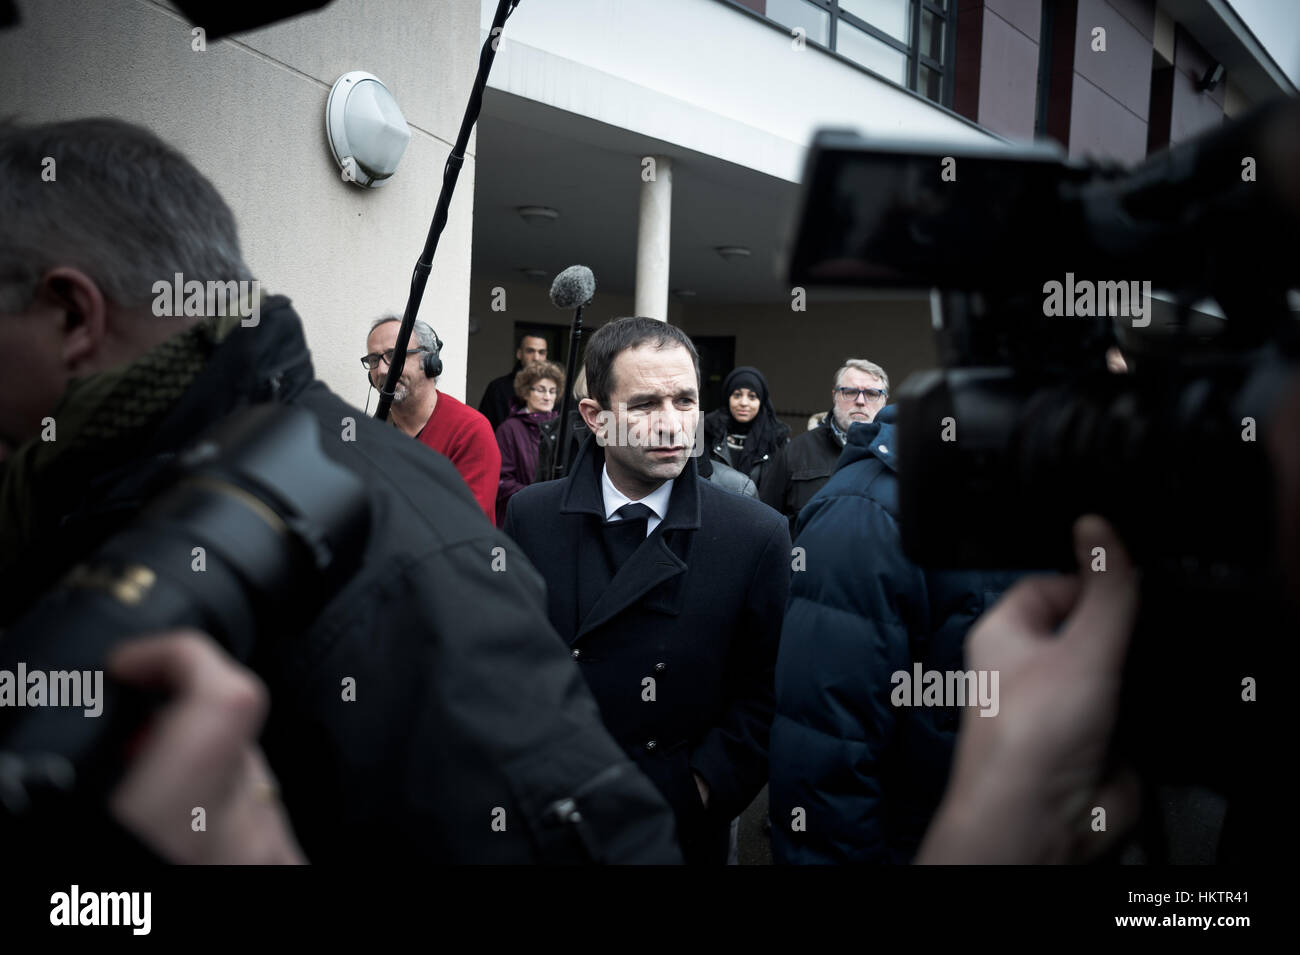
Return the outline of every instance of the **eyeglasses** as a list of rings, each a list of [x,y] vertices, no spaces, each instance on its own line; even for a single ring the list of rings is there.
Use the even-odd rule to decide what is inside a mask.
[[[531,392],[540,396],[556,396],[559,391],[555,388],[546,388],[539,386],[533,386],[530,390]]]
[[[363,356],[360,360],[364,367],[368,369],[373,369],[377,367],[382,359],[386,363],[391,365],[396,349],[389,349],[382,353],[373,353]],[[413,349],[408,349],[407,355],[419,354],[428,351],[424,348],[421,347]]]
[[[834,389],[835,395],[845,402],[855,403],[859,395],[864,396],[867,401],[879,400],[887,395],[886,390],[874,388],[860,388],[838,387]]]

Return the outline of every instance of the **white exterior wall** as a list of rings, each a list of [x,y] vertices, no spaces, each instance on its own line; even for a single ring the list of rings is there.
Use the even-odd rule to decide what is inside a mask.
[[[303,319],[318,375],[345,399],[362,406],[368,390],[360,363],[368,321],[384,311],[403,310],[413,267],[422,247],[478,61],[478,0],[432,3],[407,0],[336,0],[321,11],[191,50],[191,24],[170,6],[151,0],[24,0],[20,27],[0,32],[0,112],[27,121],[48,121],[107,114],[145,125],[180,150],[214,183],[237,215],[246,260],[265,291],[288,294]],[[340,75],[356,68],[374,73],[391,88],[414,134],[394,180],[378,190],[343,183],[324,134],[324,111],[329,88]],[[465,392],[474,161],[472,139],[420,312],[445,341],[442,389],[463,399]]]
[[[794,182],[799,181],[805,148],[818,126],[852,126],[876,134],[964,142],[989,142],[990,135],[890,83],[868,75],[813,47],[794,49],[794,37],[716,0],[544,0],[524,0],[506,23],[489,86]],[[486,38],[497,0],[481,0],[480,26]]]

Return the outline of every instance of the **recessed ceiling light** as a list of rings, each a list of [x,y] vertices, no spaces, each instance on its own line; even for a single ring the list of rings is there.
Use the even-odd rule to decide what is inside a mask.
[[[720,246],[714,249],[722,258],[729,261],[749,257],[752,251],[748,247],[740,246]]]
[[[522,206],[516,208],[516,213],[530,225],[549,225],[558,219],[559,215],[558,211],[552,208],[543,206]]]

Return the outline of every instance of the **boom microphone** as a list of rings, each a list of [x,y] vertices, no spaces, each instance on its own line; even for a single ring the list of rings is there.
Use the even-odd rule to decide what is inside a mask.
[[[566,379],[562,394],[556,450],[548,473],[541,475],[540,480],[553,480],[566,475],[569,463],[570,408],[573,382],[577,368],[577,357],[579,353],[582,334],[582,310],[593,298],[596,286],[593,271],[586,266],[576,265],[567,268],[557,275],[550,288],[550,299],[556,307],[564,309],[575,309],[569,344],[566,366]]]
[[[467,149],[468,140],[481,110],[483,94],[505,20],[513,13],[520,0],[498,0],[490,32],[481,49],[478,69],[456,141],[444,167],[442,187],[422,252],[413,270],[408,298],[393,350],[394,354],[380,394],[375,419],[386,421],[403,370],[410,336],[431,271],[434,256],[442,233],[448,219],[450,204]]]
[[[552,302],[557,308],[568,309],[585,307],[592,299],[596,288],[594,274],[590,268],[579,264],[565,269],[554,279],[549,294]]]

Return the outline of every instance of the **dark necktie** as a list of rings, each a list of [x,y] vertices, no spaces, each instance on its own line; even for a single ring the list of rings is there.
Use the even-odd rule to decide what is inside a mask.
[[[604,536],[611,562],[613,574],[616,574],[645,539],[648,519],[654,515],[654,511],[646,505],[638,503],[629,503],[617,509],[613,514],[623,520],[610,520],[603,525]]]

